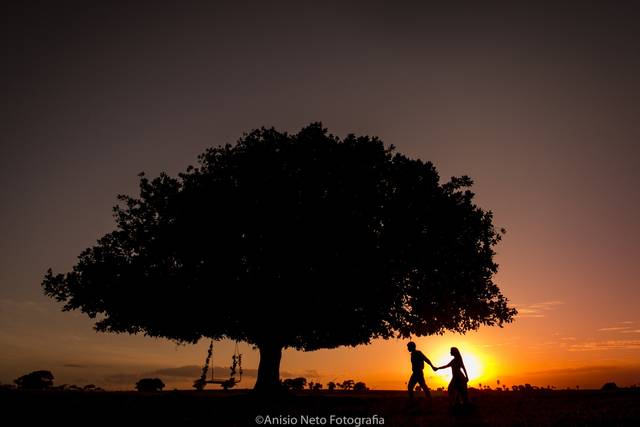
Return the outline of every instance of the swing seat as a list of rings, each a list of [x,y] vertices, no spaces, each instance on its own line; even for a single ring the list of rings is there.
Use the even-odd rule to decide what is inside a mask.
[[[213,339],[210,344],[207,357],[203,368],[201,377],[194,382],[193,387],[200,391],[202,391],[207,384],[216,384],[221,386],[225,390],[232,388],[237,384],[241,382],[242,376],[241,354],[238,351],[238,342],[236,342],[234,355],[232,357],[232,365],[230,369],[230,378],[225,380],[214,380],[213,365],[211,358],[213,351]],[[206,381],[206,375],[209,368],[209,363],[211,363],[211,379]],[[236,380],[236,372],[239,372],[239,378]]]
[[[219,385],[231,383],[235,384],[239,382],[232,378],[225,380],[207,380],[203,383],[208,384],[221,384]]]
[[[234,378],[230,378],[226,380],[208,380],[204,381],[204,384],[215,384],[220,385],[225,389],[234,387],[239,381]]]

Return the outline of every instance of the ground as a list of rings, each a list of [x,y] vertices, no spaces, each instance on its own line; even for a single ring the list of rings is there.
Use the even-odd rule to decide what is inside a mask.
[[[405,393],[397,391],[344,392],[306,391],[282,397],[259,397],[248,390],[216,391],[167,391],[156,393],[122,392],[32,391],[0,390],[0,404],[4,419],[27,425],[49,424],[53,425],[150,425],[246,426],[269,425],[331,425],[352,426],[363,425],[410,426],[640,426],[640,391],[636,389],[611,391],[548,391],[544,390],[513,392],[477,391],[472,394],[473,406],[467,413],[451,413],[444,393],[434,393],[433,407],[429,407],[421,397],[410,403]]]

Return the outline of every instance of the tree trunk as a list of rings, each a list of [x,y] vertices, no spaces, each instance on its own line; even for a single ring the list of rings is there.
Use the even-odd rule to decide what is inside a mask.
[[[268,343],[267,344],[259,345],[260,357],[257,379],[254,390],[261,392],[268,392],[280,390],[281,386],[280,383],[279,370],[282,352],[282,347],[276,344]]]

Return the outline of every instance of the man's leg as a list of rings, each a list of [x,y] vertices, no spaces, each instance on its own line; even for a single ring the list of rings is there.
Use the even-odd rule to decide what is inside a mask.
[[[408,383],[408,390],[409,398],[413,398],[414,396],[414,389],[417,382],[416,373],[412,373]]]
[[[420,375],[419,379],[418,377],[418,382],[424,393],[426,398],[429,400],[431,400],[431,395],[428,387],[427,386],[423,375]]]

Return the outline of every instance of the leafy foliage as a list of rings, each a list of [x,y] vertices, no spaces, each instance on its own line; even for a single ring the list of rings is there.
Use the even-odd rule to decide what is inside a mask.
[[[345,380],[341,383],[337,384],[337,386],[343,390],[351,390],[354,388],[355,382],[354,380],[348,379],[350,380]]]
[[[194,343],[202,337],[239,339],[255,345],[307,350],[365,344],[378,337],[440,334],[448,330],[460,332],[511,321],[515,313],[492,279],[497,270],[493,249],[504,231],[494,229],[492,213],[474,205],[470,177],[455,177],[442,185],[433,164],[404,156],[375,137],[348,135],[344,140],[330,134],[317,122],[292,135],[263,127],[244,135],[237,144],[211,148],[199,157],[199,164],[174,178],[163,173],[152,180],[141,174],[139,197],[119,196],[121,204],[114,208],[116,229],[81,253],[77,264],[66,274],[47,273],[42,285],[46,294],[64,303],[64,310],[79,309],[95,319],[97,331],[137,333]],[[329,310],[330,316],[317,315]]]
[[[143,392],[158,392],[163,390],[165,386],[164,382],[158,378],[143,378],[138,381],[135,386],[136,390]]]
[[[369,389],[364,382],[355,382],[357,383],[353,384],[353,390],[356,391],[362,392],[363,391],[368,391]]]
[[[38,370],[22,376],[13,381],[19,389],[34,389],[39,390],[51,388],[53,385],[54,377],[51,371],[45,370]]]
[[[298,377],[296,378],[288,378],[282,381],[282,385],[286,388],[284,389],[299,391],[303,390],[307,384],[307,379],[303,377]]]

